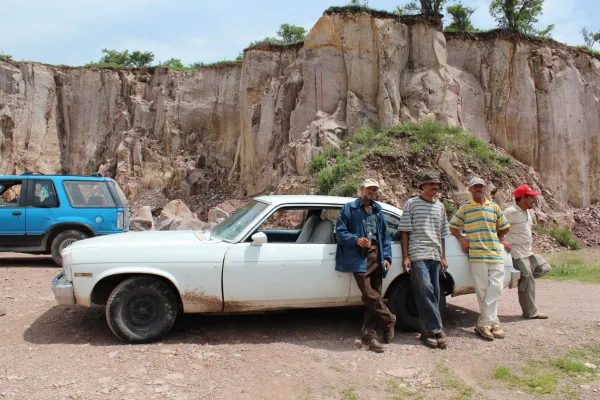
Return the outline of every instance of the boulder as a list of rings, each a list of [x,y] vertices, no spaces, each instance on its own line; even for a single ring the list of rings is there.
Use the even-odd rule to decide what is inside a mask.
[[[175,217],[163,221],[158,224],[158,230],[200,230],[207,229],[208,224],[198,219],[190,219]]]
[[[208,215],[208,222],[216,222],[220,219],[224,220],[228,218],[229,217],[229,213],[225,212],[225,211],[218,207],[214,207],[209,210]]]
[[[196,217],[185,204],[182,200],[171,200],[163,209],[158,219],[159,224],[169,219],[177,218],[190,219],[196,219]]]
[[[130,224],[130,229],[134,231],[146,231],[155,229],[154,223],[154,219],[152,215],[151,208],[150,206],[144,206],[135,213],[131,219]]]

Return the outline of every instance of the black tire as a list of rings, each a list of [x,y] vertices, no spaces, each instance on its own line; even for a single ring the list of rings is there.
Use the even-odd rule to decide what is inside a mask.
[[[396,325],[399,330],[410,331],[420,331],[420,323],[418,311],[414,297],[411,283],[409,279],[402,279],[395,287],[389,297],[388,302],[388,306],[390,310],[397,318]]]
[[[122,282],[113,290],[108,299],[106,307],[106,319],[111,330],[120,340],[131,343],[147,343],[157,340],[171,330],[177,316],[178,308],[176,294],[166,283],[156,278],[148,277],[132,277]]]
[[[88,235],[80,231],[76,230],[67,230],[58,234],[53,240],[50,247],[51,254],[54,261],[57,265],[62,266],[62,258],[61,251],[69,245],[77,241],[82,240],[88,238]]]

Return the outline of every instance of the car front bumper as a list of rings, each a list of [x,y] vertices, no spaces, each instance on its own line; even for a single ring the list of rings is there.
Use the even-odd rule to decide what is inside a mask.
[[[74,291],[72,283],[68,282],[61,271],[52,281],[52,290],[55,296],[57,303],[63,305],[72,305],[76,304],[75,300]]]

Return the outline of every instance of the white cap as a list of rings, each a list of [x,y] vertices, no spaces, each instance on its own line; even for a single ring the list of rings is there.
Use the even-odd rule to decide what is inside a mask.
[[[485,181],[482,179],[478,177],[475,177],[471,179],[468,186],[469,188],[476,185],[480,184],[481,185],[486,186]]]
[[[367,179],[362,182],[361,187],[379,187],[379,185],[377,181],[373,179]]]

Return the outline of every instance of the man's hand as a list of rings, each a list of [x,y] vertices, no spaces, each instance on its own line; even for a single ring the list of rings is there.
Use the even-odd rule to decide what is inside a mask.
[[[389,271],[390,267],[391,266],[389,261],[388,260],[384,260],[384,265],[386,273],[387,272]]]
[[[505,249],[509,254],[512,250],[512,244],[506,240],[504,240],[501,242],[504,246]]]
[[[441,272],[445,273],[446,272],[448,268],[448,264],[446,259],[444,258],[442,258],[440,262]]]
[[[357,245],[361,247],[368,248],[371,246],[371,242],[368,239],[364,238],[359,238],[357,241]]]
[[[407,273],[410,272],[411,266],[411,262],[409,258],[408,257],[404,257],[406,258],[403,258],[402,267],[403,267],[403,271]]]
[[[468,240],[464,237],[461,237],[459,240],[463,253],[468,254],[469,254],[469,244]]]

